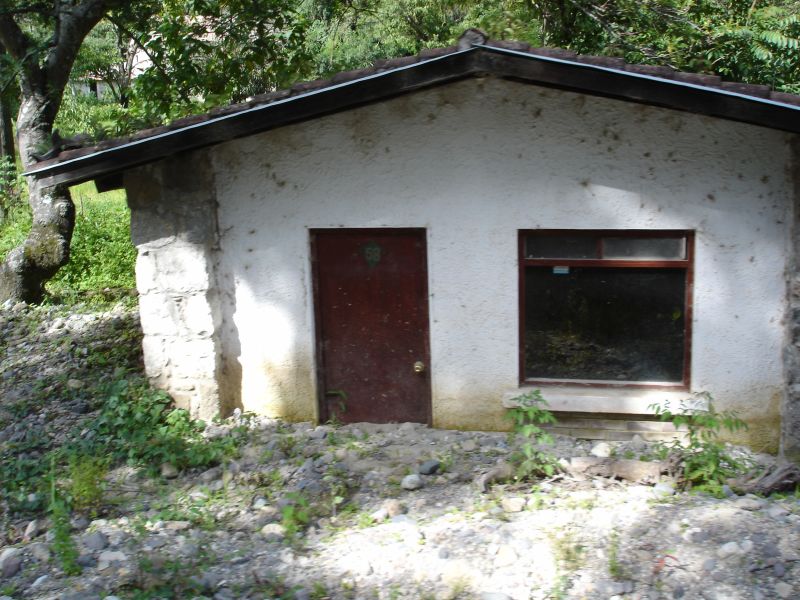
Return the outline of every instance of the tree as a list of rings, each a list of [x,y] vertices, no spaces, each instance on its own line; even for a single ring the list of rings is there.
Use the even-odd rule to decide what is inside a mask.
[[[239,91],[253,69],[282,74],[264,82],[289,80],[285,70],[301,55],[293,53],[299,37],[291,28],[301,23],[294,18],[289,0],[141,0],[129,2],[122,0],[5,0],[0,10],[0,45],[17,66],[21,100],[16,122],[21,162],[27,168],[53,146],[53,128],[73,66],[89,33],[105,18],[124,36],[148,54],[152,67],[141,77],[141,109],[155,120],[164,120],[203,105],[209,90],[215,101],[225,101]],[[23,245],[11,251],[0,266],[0,302],[8,299],[38,302],[44,295],[44,284],[67,261],[74,222],[74,207],[68,190],[64,185],[48,186],[32,179],[29,183],[29,202],[33,215],[33,225]]]

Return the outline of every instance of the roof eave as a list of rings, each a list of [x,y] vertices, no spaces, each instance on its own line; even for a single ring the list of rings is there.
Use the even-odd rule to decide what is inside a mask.
[[[719,89],[597,65],[483,45],[476,45],[466,49],[278,100],[67,160],[35,167],[24,174],[41,180],[45,184],[73,184],[110,175],[178,153],[201,148],[293,123],[352,108],[423,88],[442,84],[474,75],[485,74],[576,92],[690,112],[800,134],[800,107]]]

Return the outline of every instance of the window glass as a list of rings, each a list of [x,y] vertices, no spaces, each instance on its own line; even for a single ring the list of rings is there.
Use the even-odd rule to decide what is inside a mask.
[[[684,237],[675,238],[663,237],[640,238],[632,237],[603,237],[603,258],[610,259],[655,260],[684,260],[686,256],[686,243]]]
[[[685,300],[686,270],[681,268],[637,268],[539,267],[525,267],[525,288],[524,295],[525,325],[523,333],[524,353],[524,374],[526,378],[567,379],[610,381],[639,381],[682,382],[683,376],[685,326]]]
[[[531,235],[526,238],[526,258],[534,258],[593,259],[598,258],[598,237],[583,235]]]

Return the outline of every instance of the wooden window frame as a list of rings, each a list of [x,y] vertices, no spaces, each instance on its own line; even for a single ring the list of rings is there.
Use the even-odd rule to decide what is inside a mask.
[[[548,386],[577,386],[601,388],[616,388],[689,390],[691,379],[691,344],[692,330],[695,236],[693,230],[656,230],[628,229],[624,230],[602,229],[526,229],[518,231],[519,297],[519,382],[521,386],[543,385]],[[685,269],[683,377],[680,382],[616,381],[572,379],[530,378],[525,376],[525,335],[526,325],[525,302],[526,268],[544,266],[593,267],[616,269],[633,268],[664,269]],[[598,238],[598,256],[602,256],[602,237],[672,238],[685,236],[686,242],[685,259],[643,260],[594,258],[589,259],[541,258],[526,258],[525,245],[526,237],[531,236],[581,236]]]

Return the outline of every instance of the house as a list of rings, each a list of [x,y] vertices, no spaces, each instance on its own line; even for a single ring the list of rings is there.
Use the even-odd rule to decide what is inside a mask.
[[[751,424],[747,440],[756,447],[800,455],[800,279],[797,275],[800,97],[713,77],[489,39],[470,29],[455,47],[433,50],[266,95],[119,140],[62,153],[27,173],[50,183],[95,180],[101,189],[124,186],[131,206],[147,374],[193,414],[206,417],[237,408],[294,419],[426,422],[438,427],[493,429],[506,427],[504,401],[539,388],[553,409],[610,437],[645,429],[654,403],[678,403],[695,392],[710,392],[718,409],[735,410]]]

